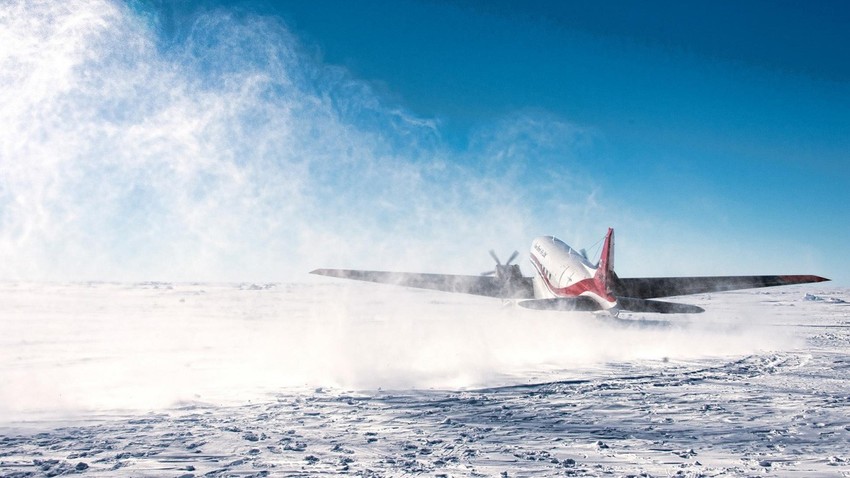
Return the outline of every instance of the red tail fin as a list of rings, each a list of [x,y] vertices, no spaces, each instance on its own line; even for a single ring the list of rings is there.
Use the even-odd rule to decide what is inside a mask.
[[[609,228],[603,244],[601,255],[594,278],[594,280],[603,290],[608,291],[612,289],[609,286],[609,280],[613,277],[614,261],[614,232],[613,228]]]

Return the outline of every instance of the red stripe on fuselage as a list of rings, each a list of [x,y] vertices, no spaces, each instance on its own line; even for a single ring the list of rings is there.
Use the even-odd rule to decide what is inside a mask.
[[[557,297],[576,297],[586,293],[590,293],[611,304],[616,303],[616,299],[608,294],[604,284],[597,283],[594,278],[589,278],[581,280],[564,288],[559,288],[552,284],[547,275],[543,273],[543,267],[533,253],[531,256],[531,260],[539,275],[550,292]]]

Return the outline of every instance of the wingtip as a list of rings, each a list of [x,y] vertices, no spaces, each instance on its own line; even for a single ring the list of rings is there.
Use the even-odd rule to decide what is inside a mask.
[[[790,275],[788,276],[780,276],[787,284],[784,285],[812,283],[831,281],[831,279],[815,275]]]
[[[331,277],[344,278],[350,278],[345,272],[352,272],[347,270],[339,269],[335,269],[319,268],[314,270],[309,273],[311,274]]]

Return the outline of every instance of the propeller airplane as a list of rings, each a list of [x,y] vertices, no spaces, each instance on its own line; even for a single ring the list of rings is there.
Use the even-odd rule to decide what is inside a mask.
[[[828,281],[829,279],[813,275],[776,275],[620,278],[614,271],[614,230],[609,228],[604,240],[599,261],[595,265],[590,262],[583,250],[577,251],[553,236],[543,236],[533,239],[529,258],[535,273],[532,277],[523,276],[519,266],[511,263],[520,254],[515,251],[503,265],[493,250],[489,253],[496,263],[495,269],[477,276],[337,269],[315,269],[311,274],[457,293],[463,293],[518,301],[519,305],[530,309],[597,312],[615,316],[621,311],[664,313],[700,313],[705,309],[694,305],[656,300],[660,298],[695,294]]]

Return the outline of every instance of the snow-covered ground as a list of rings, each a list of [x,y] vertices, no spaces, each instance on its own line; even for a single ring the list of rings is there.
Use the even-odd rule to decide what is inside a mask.
[[[707,313],[691,316],[624,314],[618,319],[520,309],[489,299],[319,279],[303,284],[56,284],[0,283],[0,476],[47,476],[76,473],[104,476],[273,476],[350,474],[360,476],[587,476],[850,476],[850,291],[820,284],[689,297],[683,300],[707,308]]]

